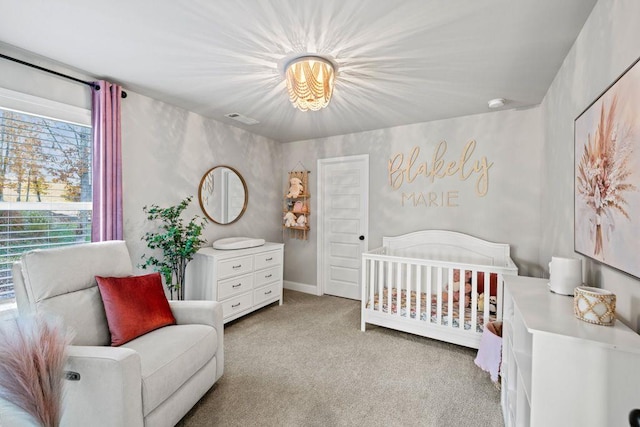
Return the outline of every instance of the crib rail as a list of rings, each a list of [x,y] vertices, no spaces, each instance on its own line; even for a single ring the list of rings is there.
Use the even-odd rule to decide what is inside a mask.
[[[362,314],[361,328],[364,332],[368,320],[367,312],[386,318],[383,327],[396,320],[403,323],[426,324],[430,327],[442,329],[443,334],[454,330],[461,333],[480,333],[487,321],[502,318],[502,310],[503,274],[518,274],[515,266],[502,267],[467,264],[456,262],[405,258],[387,255],[385,246],[363,254],[362,261]],[[496,312],[491,314],[490,305],[491,274],[497,274]],[[461,289],[457,294],[451,290],[456,277],[461,284]],[[483,308],[478,308],[481,288],[485,289]],[[466,293],[464,289],[465,277],[470,277],[470,292]],[[483,273],[483,281],[478,281],[479,273]]]

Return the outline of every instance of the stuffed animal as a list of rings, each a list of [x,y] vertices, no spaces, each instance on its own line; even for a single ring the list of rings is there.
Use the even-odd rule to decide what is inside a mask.
[[[305,215],[301,215],[297,218],[296,222],[298,226],[303,226],[307,223],[307,219]]]
[[[453,275],[453,283],[445,285],[445,291],[443,294],[443,299],[448,299],[448,292],[451,291],[453,292],[453,300],[457,302],[460,300],[460,270],[454,268]],[[471,281],[471,272],[466,270],[465,275],[464,289],[466,305],[470,305]]]
[[[482,294],[478,295],[477,305],[478,311],[482,312],[484,309],[484,293],[480,293]]]
[[[497,297],[493,296],[489,296],[489,312],[492,313],[496,313],[497,309]],[[482,293],[478,296],[478,303],[477,301],[478,311],[483,312],[484,310],[485,299],[485,295],[486,294]]]
[[[445,287],[445,291],[443,294],[443,299],[448,299],[448,292],[451,291],[453,292],[453,300],[457,302],[460,298],[460,282],[455,280],[451,285],[447,284]],[[471,285],[465,282],[464,286],[465,300],[467,303],[470,301]]]
[[[303,193],[304,189],[302,183],[302,181],[298,178],[294,177],[290,179],[290,185],[288,193],[286,197],[291,198],[296,198]]]
[[[291,227],[296,225],[296,219],[295,215],[291,212],[287,212],[284,216],[283,220],[284,222],[285,227]]]
[[[453,279],[454,283],[460,281],[460,270],[456,269],[453,272]],[[467,270],[465,272],[465,283],[470,284],[471,284],[471,279],[472,279],[471,275],[471,271]]]
[[[490,313],[494,313],[494,315],[497,311],[497,297],[495,296],[490,296],[489,300],[490,304],[489,309]]]
[[[303,213],[303,209],[304,205],[302,201],[296,201],[292,208],[292,211],[295,213]]]

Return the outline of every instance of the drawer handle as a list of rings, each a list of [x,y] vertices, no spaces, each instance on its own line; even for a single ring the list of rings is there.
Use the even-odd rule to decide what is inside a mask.
[[[272,261],[273,259],[273,257],[269,257],[271,258],[266,258],[265,261]]]
[[[235,285],[232,285],[232,288],[237,288],[243,285],[241,284],[243,283],[239,283]]]
[[[272,274],[268,274],[270,275],[266,275],[265,278],[269,278],[272,277]]]
[[[242,265],[243,264],[238,264],[240,265],[232,266],[233,270],[234,269],[240,268]]]
[[[239,303],[235,304],[234,304],[230,307],[235,308],[241,305],[240,301]]]
[[[268,295],[272,293],[272,291],[270,290],[266,292],[265,291],[264,295]]]

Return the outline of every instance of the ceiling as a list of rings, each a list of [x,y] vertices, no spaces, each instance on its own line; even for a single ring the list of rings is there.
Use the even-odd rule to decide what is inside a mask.
[[[118,82],[128,89],[281,142],[296,141],[488,112],[487,101],[493,98],[506,98],[505,110],[539,104],[597,0],[321,0],[188,0],[128,0],[92,1],[0,0],[0,41],[57,61],[96,77]],[[339,65],[333,99],[324,110],[301,112],[291,106],[281,71],[283,58],[307,52],[332,56]],[[239,113],[261,122],[250,127],[224,117],[229,113]]]

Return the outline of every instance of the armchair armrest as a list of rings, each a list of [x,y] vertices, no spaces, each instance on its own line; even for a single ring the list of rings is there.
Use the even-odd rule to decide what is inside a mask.
[[[216,380],[222,376],[224,369],[224,332],[223,309],[222,304],[216,301],[202,300],[190,300],[188,301],[169,301],[170,307],[176,320],[177,324],[203,324],[211,326],[216,330],[218,343],[216,354],[217,369]]]
[[[68,360],[64,370],[79,373],[80,379],[65,381],[64,408],[61,425],[78,425],[107,426],[143,426],[141,363],[138,353],[133,350],[121,347],[77,346],[67,346]]]
[[[223,315],[222,304],[216,301],[201,301],[191,300],[189,301],[169,301],[170,307],[176,320],[177,324],[203,324],[213,326],[221,335],[223,326]]]

